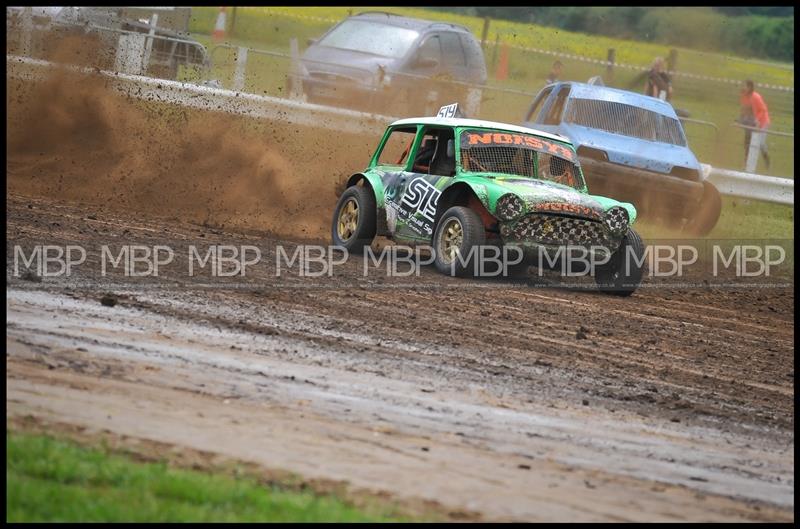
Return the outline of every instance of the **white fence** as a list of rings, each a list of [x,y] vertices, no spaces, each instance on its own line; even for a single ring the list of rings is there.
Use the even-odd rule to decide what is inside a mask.
[[[60,65],[25,57],[7,55],[7,77],[34,80],[43,78],[47,70],[60,68],[90,74],[94,73],[110,78],[114,88],[130,96],[142,99],[170,103],[210,111],[218,111],[351,133],[381,134],[387,124],[399,118],[313,104],[282,98],[245,93],[224,89],[121,73]],[[789,205],[793,205],[794,180],[714,168],[704,164],[704,170],[708,179],[716,185],[722,194],[732,196]]]

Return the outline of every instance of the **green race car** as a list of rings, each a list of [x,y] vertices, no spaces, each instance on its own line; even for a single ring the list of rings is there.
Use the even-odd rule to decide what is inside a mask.
[[[517,274],[534,264],[561,267],[566,255],[558,250],[579,248],[595,262],[592,273],[601,290],[628,296],[640,285],[644,264],[644,247],[640,237],[631,227],[637,217],[634,205],[589,194],[575,150],[567,138],[519,126],[457,117],[457,106],[442,107],[437,117],[401,119],[388,126],[366,170],[350,177],[336,207],[332,224],[333,245],[361,254],[380,235],[402,244],[431,246],[434,263],[442,273],[461,276],[476,275],[476,263],[482,253],[474,250],[485,247],[515,248],[522,258],[510,268]]]

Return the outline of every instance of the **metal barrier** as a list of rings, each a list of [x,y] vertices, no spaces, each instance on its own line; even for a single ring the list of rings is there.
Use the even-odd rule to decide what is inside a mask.
[[[705,175],[717,188],[721,194],[725,195],[786,205],[794,205],[794,181],[790,179],[780,178],[716,168],[706,164],[702,164]]]
[[[337,132],[367,134],[380,134],[388,124],[398,118],[321,105],[282,98],[245,93],[182,82],[165,80],[110,71],[59,65],[31,58],[7,55],[7,77],[34,80],[42,78],[48,69],[63,68],[87,74],[98,74],[108,78],[112,87],[130,96],[148,100],[156,99],[160,101],[204,110],[230,113],[331,130]],[[794,182],[791,180],[716,168],[704,164],[705,174],[719,189],[722,194],[782,204],[793,205]]]

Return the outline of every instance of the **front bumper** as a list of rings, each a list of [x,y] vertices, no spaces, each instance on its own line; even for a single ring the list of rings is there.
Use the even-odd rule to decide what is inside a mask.
[[[536,259],[538,254],[545,250],[550,256],[569,248],[579,251],[584,251],[595,257],[602,257],[613,253],[618,249],[627,230],[627,224],[617,233],[612,233],[603,221],[556,215],[538,214],[534,213],[522,216],[514,221],[504,222],[500,224],[500,235],[505,245],[518,247],[523,250],[527,259]]]

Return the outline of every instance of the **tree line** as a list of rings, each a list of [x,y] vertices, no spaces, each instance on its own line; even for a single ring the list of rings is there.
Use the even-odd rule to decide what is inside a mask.
[[[625,39],[644,41],[711,51],[732,53],[740,56],[787,61],[794,61],[794,8],[790,6],[765,7],[549,7],[437,7],[433,9],[477,16],[519,21],[560,28],[566,30]]]

